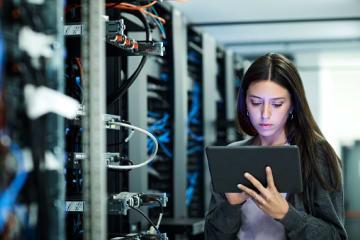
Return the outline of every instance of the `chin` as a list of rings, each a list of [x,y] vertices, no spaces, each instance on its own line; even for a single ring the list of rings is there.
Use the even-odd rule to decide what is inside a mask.
[[[265,137],[269,137],[275,134],[276,132],[276,130],[274,129],[268,130],[260,129],[256,129],[259,135]]]

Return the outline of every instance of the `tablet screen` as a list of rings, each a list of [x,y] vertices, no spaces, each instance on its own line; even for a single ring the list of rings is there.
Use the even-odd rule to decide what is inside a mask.
[[[302,192],[302,180],[299,150],[297,146],[292,145],[290,146],[239,146],[235,147],[231,146],[211,146],[206,148],[206,153],[212,182],[213,190],[220,193],[227,192],[242,192],[236,187],[239,183],[256,190],[252,184],[244,177],[244,173],[248,172],[256,178],[266,187],[267,185],[265,167],[271,166],[275,184],[279,192],[288,193],[298,193]]]

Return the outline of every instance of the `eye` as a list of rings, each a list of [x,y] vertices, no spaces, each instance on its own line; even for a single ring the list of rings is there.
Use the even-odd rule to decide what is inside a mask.
[[[275,104],[274,102],[273,106],[277,108],[281,107],[283,104],[284,103],[277,103]]]
[[[260,102],[255,102],[251,101],[251,103],[253,106],[257,106],[263,104]]]

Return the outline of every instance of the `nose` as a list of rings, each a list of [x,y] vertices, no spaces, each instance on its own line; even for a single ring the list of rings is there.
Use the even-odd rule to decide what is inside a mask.
[[[263,104],[262,112],[261,116],[263,120],[268,120],[271,116],[271,108],[270,104],[266,103]]]

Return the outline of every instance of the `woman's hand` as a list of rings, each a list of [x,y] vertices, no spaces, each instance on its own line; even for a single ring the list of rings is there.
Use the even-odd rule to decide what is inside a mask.
[[[244,192],[240,192],[242,193],[225,193],[225,195],[228,201],[231,205],[237,205],[241,204],[247,200],[250,196],[246,193]]]
[[[238,187],[250,196],[254,201],[257,206],[266,213],[272,217],[279,220],[283,218],[287,213],[289,209],[289,205],[285,198],[279,193],[275,186],[271,169],[270,167],[266,167],[267,185],[266,189],[255,177],[248,173],[245,173],[245,177],[259,190],[260,194],[256,193],[254,190],[250,189],[243,185],[239,184]]]

